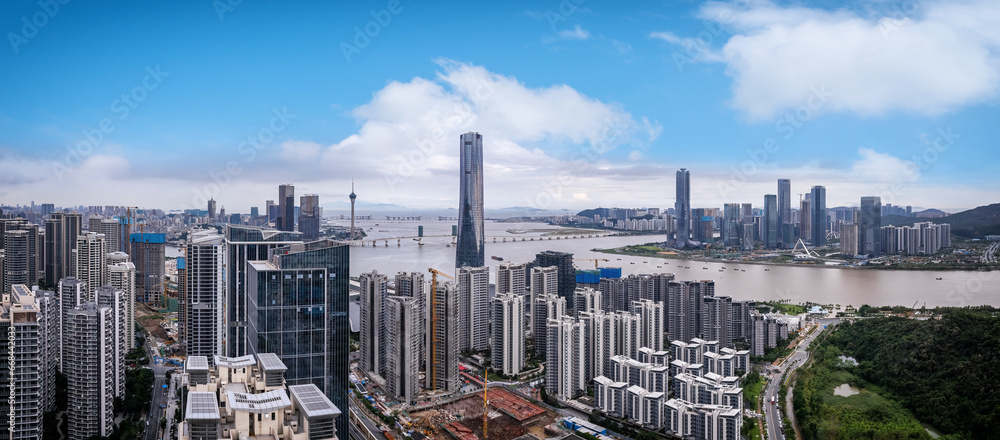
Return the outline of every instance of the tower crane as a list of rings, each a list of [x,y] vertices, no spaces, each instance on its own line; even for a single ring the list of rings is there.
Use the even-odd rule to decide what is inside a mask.
[[[611,260],[607,259],[601,259],[581,258],[573,258],[574,261],[593,261],[595,266],[595,270],[598,269],[598,265],[601,261],[605,262],[609,262]]]
[[[455,279],[446,273],[430,267],[428,270],[431,275],[431,334],[431,340],[432,346],[430,347],[431,355],[430,371],[428,373],[431,380],[432,389],[437,388],[436,363],[436,349],[439,342],[436,330],[438,318],[436,311],[436,294],[437,274],[453,280]]]

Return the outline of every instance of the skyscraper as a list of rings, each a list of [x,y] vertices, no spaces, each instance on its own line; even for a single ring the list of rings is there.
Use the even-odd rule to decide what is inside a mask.
[[[35,294],[22,284],[11,286],[11,291],[0,305],[0,362],[5,378],[0,383],[0,392],[4,397],[0,402],[0,410],[4,416],[0,418],[0,431],[8,439],[42,439],[42,433],[45,393],[54,391],[46,388],[45,379],[48,370],[53,366],[47,360],[49,340],[45,331],[46,310],[40,310],[35,301]]]
[[[53,212],[45,224],[45,248],[44,252],[46,285],[56,285],[61,279],[74,275],[72,271],[72,250],[76,248],[77,238],[82,230],[82,219],[81,214]]]
[[[812,223],[811,194],[805,194],[805,197],[800,201],[799,220],[799,238],[807,242],[812,240]]]
[[[531,267],[531,292],[529,302],[529,308],[533,317],[535,316],[535,301],[539,298],[548,295],[553,295],[558,296],[558,268],[554,266],[547,266],[543,267]],[[534,319],[530,327],[533,334],[536,330]],[[540,321],[540,325],[544,325],[544,321]]]
[[[780,227],[777,196],[773,194],[765,194],[764,215],[762,222],[762,235],[765,248],[773,249],[778,246]]]
[[[475,267],[481,267],[485,265],[485,250],[483,189],[483,141],[480,133],[470,132],[460,136],[460,185],[457,242],[456,249],[456,269],[464,266]]]
[[[385,339],[387,335],[385,324],[385,315],[383,309],[388,293],[388,283],[386,275],[374,271],[369,273],[362,273],[359,278],[360,284],[359,306],[360,312],[360,354],[361,368],[365,371],[373,372],[381,376],[386,375],[386,352]],[[421,346],[418,335],[418,351]],[[419,312],[415,319],[420,320]],[[419,360],[419,350],[416,354]]]
[[[430,302],[427,285],[424,281],[424,273],[420,272],[398,272],[394,278],[396,296],[406,296],[413,297],[417,303],[420,326],[421,331],[419,357],[420,365],[426,365],[427,360],[428,334],[429,329],[428,312],[427,306]]]
[[[322,209],[319,205],[319,196],[315,194],[308,194],[300,197],[300,212],[298,224],[298,229],[302,234],[303,240],[309,241],[318,239],[320,230],[321,216]]]
[[[725,247],[738,247],[740,244],[740,238],[742,234],[742,224],[740,218],[740,203],[724,203],[722,226],[722,240]]]
[[[106,218],[99,216],[89,218],[89,232],[92,232],[105,235],[105,240],[108,253],[122,251],[121,246],[121,236],[122,228],[119,220],[111,218]]]
[[[133,262],[128,261],[128,255],[123,252],[113,252],[108,254],[108,281],[111,286],[122,291],[126,299],[125,318],[126,322],[131,323],[135,322],[135,266]],[[134,339],[132,328],[128,326],[127,331],[124,335],[124,340],[126,347],[126,351],[135,348],[135,337]],[[178,258],[179,272],[183,272],[183,258]]]
[[[225,246],[224,237],[213,229],[195,231],[189,234],[185,262],[186,287],[185,310],[185,337],[187,356],[206,356],[210,364],[214,362],[214,356],[227,354],[223,351],[224,326],[225,274]]]
[[[210,220],[215,220],[216,216],[216,209],[217,203],[214,199],[214,197],[208,201],[207,206],[208,216]]]
[[[385,335],[384,342],[386,346],[385,355],[386,365],[384,377],[386,381],[386,392],[397,400],[410,404],[415,403],[419,389],[419,361],[420,339],[423,333],[420,328],[418,304],[415,298],[402,296],[390,296],[386,298],[384,310],[386,327],[392,330]]]
[[[74,271],[78,279],[87,283],[85,301],[94,301],[94,292],[98,287],[105,286],[109,281],[108,277],[107,252],[105,236],[94,232],[87,232],[78,236],[76,249],[72,251]]]
[[[783,227],[782,224],[792,223],[791,210],[791,196],[790,179],[778,179],[777,184],[777,205],[778,225],[779,234]]]
[[[133,322],[127,322],[126,310],[127,306],[123,291],[110,286],[102,286],[95,290],[94,299],[100,307],[107,307],[110,311],[113,323],[113,340],[111,344],[112,353],[114,393],[115,397],[124,398],[126,386],[125,381],[125,364],[126,348],[125,339],[134,332]]]
[[[675,214],[677,223],[675,245],[678,247],[684,247],[688,244],[690,237],[690,211],[691,207],[690,202],[690,172],[683,168],[676,172],[676,185]]]
[[[271,250],[268,260],[247,262],[247,341],[249,354],[274,353],[288,366],[287,381],[290,385],[313,383],[322,390],[338,408],[347,408],[349,347],[350,328],[348,319],[349,277],[349,246],[331,239],[307,243],[296,243]],[[337,423],[338,437],[349,438],[347,418],[338,418]]]
[[[459,391],[461,385],[458,368],[458,307],[457,294],[454,284],[447,282],[439,282],[436,286],[428,305],[429,310],[426,367],[426,383],[425,388],[432,390]]]
[[[295,231],[294,212],[294,186],[291,184],[283,184],[279,186],[278,209],[278,216],[276,222],[276,228],[283,231]]]
[[[587,360],[585,356],[586,348],[583,324],[568,316],[557,319],[550,319],[547,323],[547,340],[548,346],[546,358],[546,379],[545,383],[548,393],[560,400],[566,401],[575,397],[585,391],[587,386],[586,370]]]
[[[493,299],[492,328],[493,338],[491,366],[493,370],[509,376],[518,374],[523,368],[525,364],[525,331],[526,325],[524,301],[526,296],[512,293],[500,293]]]
[[[859,241],[858,236],[859,230],[858,225],[851,223],[842,223],[839,225],[840,243],[841,254],[852,257],[859,254]]]
[[[249,354],[246,347],[247,295],[247,261],[268,259],[270,249],[301,242],[301,232],[285,232],[274,229],[244,226],[226,225],[225,231],[226,245],[226,291],[225,312],[227,333],[225,347],[228,357],[237,357]]]
[[[880,197],[874,196],[861,197],[861,209],[859,229],[859,253],[871,256],[880,256],[882,247],[881,242],[881,201]]]
[[[566,315],[566,303],[565,299],[555,295],[547,294],[535,297],[535,302],[532,307],[533,311],[532,319],[533,335],[535,346],[535,357],[546,358],[547,351],[550,347],[547,340],[549,334],[546,328],[548,321],[552,319],[559,319]]]
[[[37,281],[37,273],[32,271],[36,264],[35,255],[31,252],[37,242],[31,231],[22,229],[8,230],[4,232],[5,257],[3,261],[3,294],[9,294],[12,286],[21,284],[26,285],[34,285]]]
[[[85,302],[70,310],[65,317],[63,363],[67,380],[68,402],[68,438],[72,440],[84,440],[94,436],[110,436],[113,429],[115,386],[114,350],[115,332],[114,315],[109,307],[100,307],[94,302]]]
[[[489,267],[471,267],[465,266],[458,269],[456,275],[459,303],[458,320],[459,332],[459,351],[485,351],[488,347],[489,333]]]
[[[575,268],[573,264],[573,254],[571,253],[547,250],[536,254],[536,258],[532,266],[547,267],[553,266],[557,268],[557,295],[565,299],[570,307],[573,308],[573,293],[576,287]],[[534,291],[532,295],[537,295]]]
[[[825,246],[828,227],[826,203],[826,187],[817,185],[812,187],[811,192],[811,208],[812,244],[817,247]]]
[[[129,254],[136,267],[136,291],[137,299],[148,304],[160,304],[165,284],[165,233],[132,233],[130,238],[131,244],[131,250]]]

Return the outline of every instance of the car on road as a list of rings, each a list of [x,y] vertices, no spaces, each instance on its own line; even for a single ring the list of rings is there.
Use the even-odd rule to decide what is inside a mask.
[[[159,408],[163,409],[167,407],[165,404],[161,404],[160,406],[159,404]]]

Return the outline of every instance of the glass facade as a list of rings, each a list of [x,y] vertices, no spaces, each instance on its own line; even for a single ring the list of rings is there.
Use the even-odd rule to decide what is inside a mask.
[[[460,141],[460,189],[456,255],[456,268],[465,267],[481,267],[485,265],[485,250],[483,188],[483,144],[482,137],[479,133],[471,132],[461,135]]]

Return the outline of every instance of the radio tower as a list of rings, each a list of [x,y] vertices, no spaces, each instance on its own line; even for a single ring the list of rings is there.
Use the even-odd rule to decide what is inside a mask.
[[[356,238],[355,233],[355,203],[357,196],[354,192],[354,182],[352,178],[352,191],[349,196],[351,204],[351,216],[350,235],[350,239],[353,240]]]

